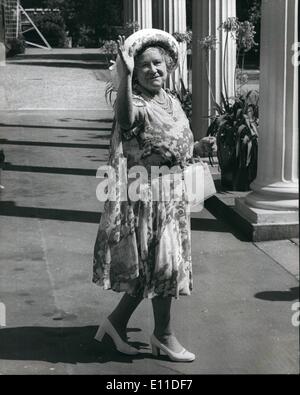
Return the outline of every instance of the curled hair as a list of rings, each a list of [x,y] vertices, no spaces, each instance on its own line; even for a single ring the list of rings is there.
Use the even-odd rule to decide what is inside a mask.
[[[174,70],[175,66],[175,62],[169,53],[163,48],[159,46],[156,47],[165,59],[167,70],[168,73],[170,73]]]

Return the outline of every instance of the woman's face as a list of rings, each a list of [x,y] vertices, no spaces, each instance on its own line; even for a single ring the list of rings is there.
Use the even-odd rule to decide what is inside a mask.
[[[157,93],[163,86],[167,78],[167,68],[164,56],[157,48],[152,47],[145,50],[142,54],[137,57],[135,69],[137,79],[140,85],[147,90],[152,93]]]

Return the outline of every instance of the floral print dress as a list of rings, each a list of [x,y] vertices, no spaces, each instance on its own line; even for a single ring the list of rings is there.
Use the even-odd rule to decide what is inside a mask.
[[[188,202],[183,191],[181,200],[172,197],[168,200],[160,199],[153,199],[153,188],[146,189],[147,198],[134,201],[121,199],[121,171],[128,171],[119,167],[121,157],[127,159],[127,169],[137,165],[142,165],[149,171],[151,166],[178,165],[183,169],[192,157],[194,140],[189,126],[189,122],[178,100],[168,92],[164,91],[167,107],[139,92],[133,95],[133,104],[138,110],[139,116],[131,130],[122,130],[116,121],[114,122],[111,144],[109,164],[116,170],[116,201],[106,200],[101,218],[94,249],[93,274],[93,282],[104,287],[119,292],[126,292],[131,295],[147,298],[158,296],[166,297],[170,296],[178,298],[179,295],[189,295],[192,289],[191,232]]]

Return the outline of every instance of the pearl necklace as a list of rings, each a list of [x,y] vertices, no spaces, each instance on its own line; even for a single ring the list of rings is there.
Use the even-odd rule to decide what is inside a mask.
[[[149,93],[148,93],[137,84],[136,89],[150,101],[155,103],[158,105],[168,113],[168,114],[172,116],[175,121],[177,121],[177,117],[174,116],[173,105],[173,103],[171,99],[166,93],[163,89],[164,100],[162,101],[157,100],[154,96],[150,96]]]
[[[157,100],[155,97],[151,97],[153,98],[149,99],[157,104],[169,114],[173,116],[173,104],[171,99],[163,90],[164,94],[164,100],[162,101]]]

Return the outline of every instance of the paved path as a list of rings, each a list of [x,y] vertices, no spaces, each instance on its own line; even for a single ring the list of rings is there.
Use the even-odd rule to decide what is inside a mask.
[[[9,64],[0,70],[1,102],[0,121],[0,144],[5,150],[7,166],[1,178],[6,189],[1,193],[0,212],[0,301],[6,305],[6,327],[0,328],[0,374],[211,374],[298,373],[298,328],[292,325],[292,306],[298,299],[298,286],[296,266],[299,245],[298,240],[254,244],[244,241],[241,236],[206,210],[192,219],[194,290],[192,297],[183,297],[173,303],[173,320],[180,341],[197,355],[196,361],[190,364],[172,363],[165,358],[153,359],[149,347],[149,337],[154,327],[150,301],[144,301],[130,321],[128,336],[141,348],[142,354],[138,357],[130,358],[111,351],[109,341],[99,345],[93,339],[97,326],[116,304],[121,295],[100,289],[91,283],[92,265],[92,251],[102,206],[96,199],[95,192],[97,181],[94,176],[98,166],[107,159],[107,153],[111,112],[103,99],[104,79],[103,71],[84,68],[63,68]]]

